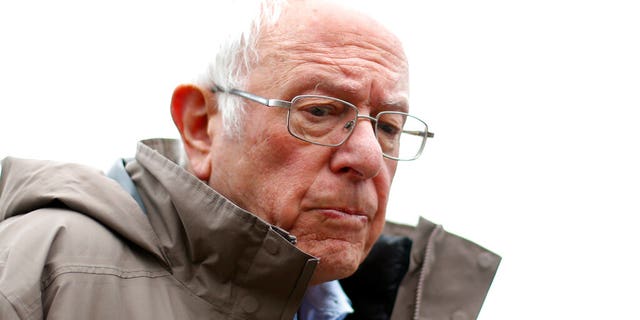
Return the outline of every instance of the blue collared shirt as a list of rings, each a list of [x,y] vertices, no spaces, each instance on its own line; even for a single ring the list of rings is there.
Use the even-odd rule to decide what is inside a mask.
[[[350,301],[337,280],[336,280],[313,286],[308,288],[303,299],[301,306],[297,315],[293,320],[343,320],[349,314],[354,312]]]

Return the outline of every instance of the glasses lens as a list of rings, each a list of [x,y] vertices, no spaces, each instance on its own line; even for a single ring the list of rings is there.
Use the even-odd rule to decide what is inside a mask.
[[[298,96],[292,100],[292,105],[289,112],[289,130],[291,134],[303,140],[314,143],[330,146],[336,146],[341,144],[349,135],[355,126],[355,121],[357,114],[357,110],[353,107],[337,99],[327,97],[315,96]]]
[[[412,160],[417,158],[423,150],[427,134],[427,125],[421,120],[408,114],[397,112],[383,112],[378,115],[378,119],[376,127],[376,135],[384,154],[391,158],[399,160]]]

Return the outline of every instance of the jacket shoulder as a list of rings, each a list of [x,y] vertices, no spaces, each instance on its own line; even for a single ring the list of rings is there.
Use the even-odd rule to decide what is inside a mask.
[[[40,247],[48,252],[65,251],[72,253],[84,246],[100,246],[116,240],[114,234],[105,226],[88,216],[65,208],[47,207],[34,210],[26,214],[12,217],[0,223],[0,239],[3,247],[8,247],[14,250],[18,248],[31,249],[35,250]]]
[[[436,225],[422,218],[416,228],[412,227],[390,223],[386,228],[385,233],[393,235],[410,235],[413,241],[408,270],[401,284],[394,308],[394,315],[391,319],[403,319],[416,316],[421,319],[443,319],[456,318],[473,319],[477,317],[494,277],[501,259],[498,255],[469,240],[444,230],[441,225]]]

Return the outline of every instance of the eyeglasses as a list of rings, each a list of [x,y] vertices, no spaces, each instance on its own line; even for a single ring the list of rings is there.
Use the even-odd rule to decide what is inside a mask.
[[[413,160],[418,158],[423,151],[427,138],[434,138],[434,133],[428,131],[428,127],[426,123],[418,118],[403,112],[391,111],[384,111],[379,113],[374,117],[359,114],[358,107],[346,101],[332,97],[316,95],[300,95],[295,97],[290,101],[264,98],[247,92],[235,89],[227,90],[217,85],[210,90],[215,93],[221,92],[239,96],[266,106],[284,108],[288,108],[287,125],[289,133],[296,138],[313,144],[332,147],[340,146],[350,137],[354,130],[359,118],[369,119],[374,125],[374,134],[381,148],[384,157],[395,160]]]

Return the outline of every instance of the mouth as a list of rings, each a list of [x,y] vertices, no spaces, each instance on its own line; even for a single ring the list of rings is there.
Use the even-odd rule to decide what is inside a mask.
[[[316,210],[323,215],[328,219],[342,220],[362,223],[366,223],[369,219],[369,215],[361,211],[347,208],[322,208]]]

